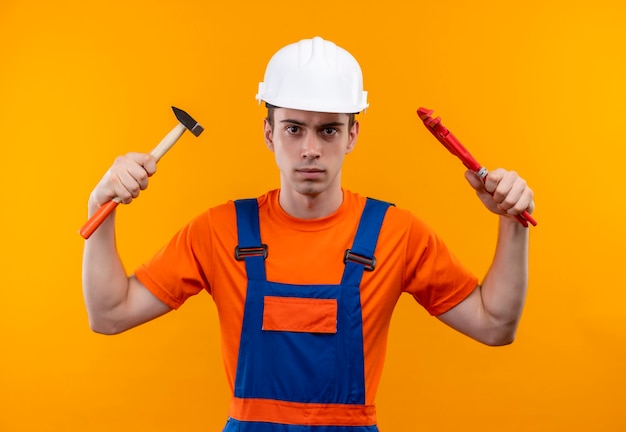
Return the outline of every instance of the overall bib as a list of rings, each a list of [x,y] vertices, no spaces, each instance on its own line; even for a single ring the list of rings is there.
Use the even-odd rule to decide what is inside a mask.
[[[261,242],[257,199],[235,200],[239,244],[235,253],[237,259],[245,261],[248,281],[233,399],[229,411],[229,418],[223,432],[377,432],[375,406],[365,404],[365,388],[362,317],[359,286],[364,271],[373,271],[376,264],[374,253],[380,229],[389,203],[367,198],[352,248],[347,250],[344,257],[345,267],[340,285],[294,285],[267,281],[264,261],[269,249]]]

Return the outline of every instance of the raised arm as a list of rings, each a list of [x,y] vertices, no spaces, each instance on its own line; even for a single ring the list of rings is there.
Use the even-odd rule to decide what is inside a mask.
[[[168,312],[171,308],[159,300],[133,276],[128,277],[123,266],[116,247],[115,234],[115,211],[99,227],[84,244],[83,265],[83,293],[91,328],[96,332],[106,334],[116,334],[141,324]],[[150,154],[130,153],[117,159],[91,193],[88,204],[89,216],[105,203],[118,196],[122,203],[130,203],[143,190],[148,187],[148,179],[156,170],[156,161]]]
[[[466,178],[486,207],[500,217],[498,237],[493,261],[482,283],[460,304],[438,317],[442,321],[457,330],[487,345],[504,345],[513,342],[525,302],[528,280],[528,257],[529,229],[522,226],[514,217],[525,210],[531,213],[534,207],[533,192],[516,172],[499,169],[489,173],[485,184],[471,171],[466,172]]]

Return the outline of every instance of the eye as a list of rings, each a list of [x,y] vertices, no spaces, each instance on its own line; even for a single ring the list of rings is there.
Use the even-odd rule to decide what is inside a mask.
[[[291,134],[296,134],[300,131],[300,127],[295,125],[290,125],[285,128],[288,133]]]
[[[327,136],[332,136],[336,134],[337,133],[337,129],[328,127],[330,128],[325,128],[322,133]]]

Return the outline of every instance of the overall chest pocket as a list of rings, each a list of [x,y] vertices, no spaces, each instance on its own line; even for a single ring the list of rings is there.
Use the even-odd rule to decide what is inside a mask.
[[[298,332],[321,333],[337,333],[337,299],[331,299],[303,298],[291,297],[264,296],[263,324],[262,329],[266,331],[281,331]]]
[[[300,402],[327,402],[335,392],[337,365],[337,346],[339,339],[337,332],[338,303],[336,299],[329,299],[271,296],[265,296],[263,300],[263,322],[262,326],[263,348],[263,369],[262,378],[265,397]]]

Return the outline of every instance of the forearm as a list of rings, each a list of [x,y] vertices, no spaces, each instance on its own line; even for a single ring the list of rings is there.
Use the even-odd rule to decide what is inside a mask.
[[[128,294],[128,279],[120,259],[116,248],[114,223],[115,213],[112,213],[84,244],[83,263],[83,293],[91,328],[97,332],[105,332],[106,322],[113,320],[114,311],[122,305]]]
[[[528,282],[528,257],[529,229],[524,227],[515,220],[504,217],[500,217],[499,231],[495,255],[491,266],[484,279],[481,289],[481,296],[485,314],[496,330],[498,338],[502,338],[505,343],[513,340],[524,306]]]

